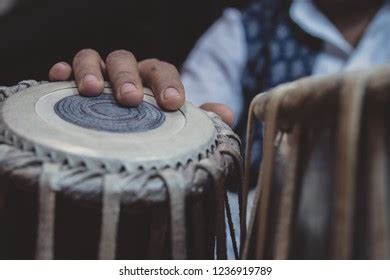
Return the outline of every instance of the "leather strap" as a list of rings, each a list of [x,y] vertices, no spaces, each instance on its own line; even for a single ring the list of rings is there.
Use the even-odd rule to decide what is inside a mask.
[[[258,210],[257,223],[258,229],[255,247],[255,259],[263,259],[265,255],[265,250],[266,236],[268,229],[268,221],[269,203],[272,184],[272,179],[274,164],[275,149],[274,142],[277,131],[277,116],[280,102],[284,92],[276,89],[270,101],[266,114],[266,119],[267,123],[265,127],[265,132],[263,152],[264,156],[260,174],[257,186],[260,190],[259,195],[259,205],[255,205]]]
[[[290,247],[293,224],[293,220],[296,204],[295,197],[296,199],[298,170],[299,162],[299,147],[301,132],[301,126],[297,125],[294,129],[292,134],[291,147],[293,147],[289,150],[288,159],[288,165],[286,173],[286,185],[283,187],[281,195],[281,202],[279,207],[279,211],[276,228],[275,245],[273,256],[276,259],[288,259]]]
[[[117,241],[119,220],[120,216],[121,200],[121,187],[119,183],[120,178],[118,174],[108,174],[104,176],[103,192],[102,218],[100,239],[99,248],[99,259],[104,260],[112,260],[116,258],[116,245]]]
[[[356,77],[346,80],[340,96],[340,117],[337,137],[336,178],[336,187],[334,196],[333,221],[331,231],[331,240],[330,247],[332,259],[350,259],[352,256],[352,240],[354,221],[354,214],[356,191],[356,173],[359,135],[363,104],[365,94],[368,75],[363,75],[356,82]]]
[[[168,190],[169,196],[170,211],[171,219],[171,233],[172,251],[172,255],[173,259],[177,259],[182,260],[187,258],[186,230],[186,224],[185,215],[186,211],[185,202],[185,184],[184,179],[180,173],[172,169],[167,169],[160,172],[160,175],[164,181]]]
[[[198,163],[197,167],[209,173],[212,179],[215,192],[215,196],[216,220],[216,236],[217,234],[216,243],[217,259],[227,259],[226,236],[225,211],[224,178],[222,170],[217,166],[209,159],[205,159]],[[218,153],[214,154],[217,155]]]
[[[55,223],[56,194],[55,191],[55,183],[54,179],[60,168],[59,165],[48,162],[43,164],[42,172],[39,179],[38,202],[38,221],[37,238],[35,258],[41,260],[49,260],[54,259],[54,245]]]

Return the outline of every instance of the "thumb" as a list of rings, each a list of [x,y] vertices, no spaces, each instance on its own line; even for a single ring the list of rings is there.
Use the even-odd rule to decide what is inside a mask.
[[[204,104],[200,106],[200,108],[206,111],[208,111],[213,112],[221,117],[224,122],[230,126],[232,126],[232,125],[234,121],[234,114],[232,110],[227,106],[223,104],[217,103],[204,103]]]

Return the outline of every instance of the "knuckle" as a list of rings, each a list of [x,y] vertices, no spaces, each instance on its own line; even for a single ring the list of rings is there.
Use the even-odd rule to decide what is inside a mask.
[[[98,76],[98,72],[92,65],[88,64],[80,64],[80,66],[75,69],[75,72],[76,76],[81,77],[86,75],[87,74],[95,74],[93,75]]]
[[[83,49],[76,53],[75,58],[81,58],[86,57],[92,55],[96,55],[99,53],[93,49]]]
[[[140,64],[143,69],[147,72],[152,73],[158,70],[160,62],[161,61],[155,58],[150,58],[152,59],[147,59],[142,61]]]
[[[130,82],[136,84],[140,83],[139,82],[139,80],[135,74],[130,71],[124,70],[123,70],[115,73],[112,78],[111,77],[113,83],[117,84],[121,84],[125,82]]]
[[[166,71],[175,71],[173,72],[177,71],[176,67],[173,65],[169,63],[164,61],[160,61],[160,67]]]
[[[152,58],[150,59],[146,59],[148,60],[144,61],[150,65],[156,65],[160,63],[160,60],[156,58]]]
[[[116,50],[110,53],[107,57],[107,62],[121,58],[123,59],[125,57],[130,57],[135,59],[134,55],[130,52],[126,50],[120,49],[122,50]]]
[[[175,66],[167,62],[156,59],[152,59],[148,61],[148,71],[157,75],[162,75],[170,73],[178,73],[178,72]]]
[[[95,50],[91,49],[82,49],[74,56],[73,63],[74,67],[78,67],[81,65],[89,62],[91,58],[96,57],[100,57],[99,55]]]
[[[162,69],[162,61],[158,60],[154,60],[154,62],[153,60],[150,66],[150,71],[153,72],[160,72]]]

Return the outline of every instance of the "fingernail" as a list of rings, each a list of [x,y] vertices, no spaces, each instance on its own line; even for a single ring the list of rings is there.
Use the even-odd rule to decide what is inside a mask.
[[[175,97],[179,97],[180,95],[180,94],[177,89],[176,89],[172,87],[171,87],[167,89],[166,89],[164,93],[164,97],[165,99],[169,99]]]
[[[92,74],[88,74],[85,76],[84,77],[82,81],[82,85],[84,85],[90,83],[96,83],[98,82],[97,78],[93,75]]]
[[[123,84],[120,88],[120,93],[121,95],[126,94],[132,94],[132,93],[137,91],[137,89],[135,85],[131,83],[127,83]]]

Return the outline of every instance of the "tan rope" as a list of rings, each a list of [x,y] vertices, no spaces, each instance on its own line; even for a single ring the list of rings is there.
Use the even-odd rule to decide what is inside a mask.
[[[186,223],[185,216],[186,211],[185,202],[185,184],[184,179],[181,174],[174,170],[167,169],[160,172],[160,176],[164,181],[168,190],[169,196],[170,209],[171,221],[171,233],[172,251],[172,255],[173,259],[177,259],[182,260],[187,258],[186,228],[185,223]]]
[[[332,224],[331,235],[331,254],[333,259],[350,259],[352,256],[352,238],[354,222],[353,223],[354,214],[356,187],[356,175],[358,144],[363,103],[366,90],[367,79],[368,75],[364,75],[353,79],[346,80],[341,93],[340,119],[337,137],[337,148],[338,146],[336,168],[337,172],[336,177],[336,188],[334,198],[334,205],[333,214],[334,220]]]
[[[121,197],[121,188],[118,182],[120,179],[118,174],[108,174],[104,176],[103,191],[102,219],[101,229],[101,233],[99,247],[99,259],[104,260],[112,260],[116,258],[116,247],[118,232],[118,227],[120,215]]]
[[[197,164],[198,168],[203,170],[210,174],[213,181],[215,201],[216,217],[216,228],[217,234],[216,239],[217,259],[227,259],[226,236],[225,214],[224,183],[224,177],[221,169],[210,161],[210,159],[206,159]]]
[[[38,221],[37,238],[35,258],[41,260],[47,260],[54,259],[54,244],[55,222],[56,194],[54,188],[55,188],[53,179],[55,175],[60,169],[59,165],[47,162],[43,164],[41,175],[39,179],[38,202]]]

